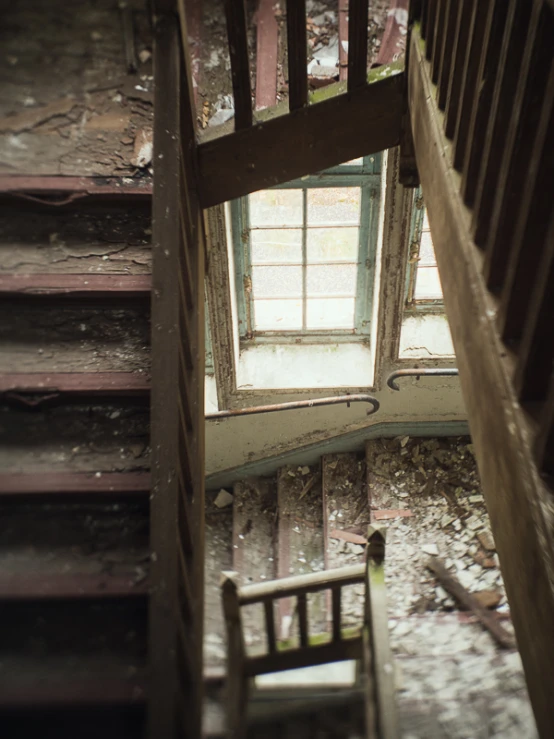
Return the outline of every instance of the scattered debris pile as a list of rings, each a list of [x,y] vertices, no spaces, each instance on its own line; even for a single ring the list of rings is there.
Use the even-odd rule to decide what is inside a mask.
[[[272,540],[267,539],[267,519],[263,525],[268,563],[276,559],[275,578],[311,570],[349,565],[363,561],[368,524],[386,529],[386,574],[391,643],[396,659],[398,698],[404,736],[413,739],[436,737],[536,737],[536,732],[526,691],[522,668],[515,644],[506,595],[470,440],[466,438],[415,438],[403,437],[367,441],[365,455],[337,454],[322,457],[320,466],[284,468],[277,475],[277,500],[268,520],[273,521]],[[223,550],[226,558],[220,569],[237,568],[229,528],[236,504],[229,491],[216,491],[208,504],[211,538],[207,539],[209,567],[218,566],[216,553]],[[342,618],[346,626],[360,626],[364,603],[364,587],[352,586],[342,599]],[[222,629],[219,638],[211,614],[207,614],[207,640],[221,655],[225,643]],[[243,542],[243,562],[257,535],[256,518],[249,514],[253,524]],[[321,557],[312,551],[320,519]],[[287,572],[277,566],[283,549],[288,551]],[[248,561],[248,581],[256,581],[256,562]],[[206,593],[211,607],[217,598],[216,593]],[[290,526],[284,524],[292,509],[294,513]],[[260,570],[267,580],[267,561]],[[313,479],[313,484],[301,499],[302,492]],[[212,583],[216,578],[207,569],[207,577]],[[245,635],[248,641],[256,640],[256,634]],[[295,630],[294,612],[290,629]]]

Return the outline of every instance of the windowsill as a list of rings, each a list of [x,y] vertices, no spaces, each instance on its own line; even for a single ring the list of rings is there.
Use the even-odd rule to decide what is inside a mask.
[[[237,390],[264,389],[362,388],[371,387],[373,382],[374,365],[371,351],[367,345],[358,342],[354,343],[338,343],[302,345],[262,344],[248,347],[241,351],[237,369]]]

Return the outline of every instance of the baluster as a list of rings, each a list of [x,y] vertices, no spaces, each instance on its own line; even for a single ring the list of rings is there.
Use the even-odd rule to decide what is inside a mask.
[[[307,61],[306,11],[305,0],[287,0],[287,28],[289,95],[289,111],[300,109],[308,104]]]
[[[349,91],[361,87],[367,83],[368,28],[368,0],[350,0],[348,12],[348,68],[347,87]]]
[[[245,4],[244,0],[225,0],[225,10],[231,67],[231,71],[235,110],[235,130],[238,130],[251,127],[253,122],[251,89]]]

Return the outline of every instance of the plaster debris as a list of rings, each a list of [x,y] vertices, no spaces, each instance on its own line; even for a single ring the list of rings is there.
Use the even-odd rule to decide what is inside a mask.
[[[228,506],[232,504],[234,499],[232,495],[228,491],[221,489],[214,501],[214,505],[219,508],[223,508]]]
[[[496,547],[495,548],[495,543],[491,532],[486,530],[478,533],[477,538],[484,549],[488,551],[495,551]]]
[[[153,154],[153,130],[149,128],[147,129],[140,129],[135,135],[133,155],[131,159],[131,165],[141,168],[145,168],[151,163]]]
[[[439,550],[436,544],[423,544],[421,548],[422,551],[427,554],[433,556],[438,556],[439,552]]]

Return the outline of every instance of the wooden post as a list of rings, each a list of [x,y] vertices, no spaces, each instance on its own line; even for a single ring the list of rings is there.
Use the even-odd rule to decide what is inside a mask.
[[[231,739],[243,739],[246,735],[246,716],[248,696],[248,682],[245,672],[245,665],[246,655],[238,594],[238,588],[235,578],[237,573],[223,572],[221,586],[224,616],[227,634],[227,674],[226,699],[227,713],[226,717],[227,729],[227,736]]]
[[[387,607],[384,571],[385,543],[385,530],[370,525],[368,532],[366,591],[366,624],[371,654],[372,679],[369,681],[367,701],[376,701],[376,710],[366,708],[366,716],[371,710],[371,715],[376,717],[377,735],[380,739],[396,739],[400,736],[395,699],[394,668],[389,639]]]

